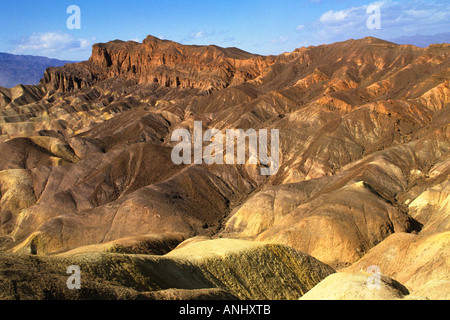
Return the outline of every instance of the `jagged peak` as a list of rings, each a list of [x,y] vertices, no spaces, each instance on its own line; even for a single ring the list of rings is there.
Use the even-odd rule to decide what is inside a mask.
[[[162,40],[161,39],[151,35],[149,35],[143,40],[143,44],[149,44],[160,43],[164,41]]]

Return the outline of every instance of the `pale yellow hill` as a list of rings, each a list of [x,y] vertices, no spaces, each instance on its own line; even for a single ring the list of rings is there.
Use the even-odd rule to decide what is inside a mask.
[[[0,299],[41,299],[45,298],[68,299],[85,299],[89,298],[124,299],[176,298],[235,297],[241,299],[298,299],[335,270],[312,257],[285,246],[260,242],[226,239],[219,239],[193,243],[164,256],[103,253],[90,253],[55,256],[35,256],[12,254],[0,254]],[[69,265],[80,266],[82,289],[73,291],[66,289],[67,276],[66,271]]]

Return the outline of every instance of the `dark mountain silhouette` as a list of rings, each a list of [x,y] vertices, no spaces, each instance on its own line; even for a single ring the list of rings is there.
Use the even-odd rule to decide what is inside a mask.
[[[390,40],[391,41],[398,44],[407,44],[414,45],[418,47],[427,47],[432,44],[446,43],[450,43],[450,32],[445,33],[441,33],[434,35],[420,35],[418,34],[410,36],[403,36],[395,38]]]
[[[48,67],[57,67],[65,65],[67,63],[71,63],[74,61],[65,61],[38,56],[22,55],[16,55],[5,53],[0,53],[0,86],[3,87],[10,88],[19,84],[28,85],[38,84],[40,79],[42,78],[45,71]]]

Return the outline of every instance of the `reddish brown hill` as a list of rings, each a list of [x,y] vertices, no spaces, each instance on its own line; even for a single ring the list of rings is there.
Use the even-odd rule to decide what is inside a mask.
[[[141,44],[133,41],[125,42],[119,40],[94,45],[91,58],[87,61],[64,68],[49,68],[44,76],[42,83],[46,86],[48,90],[69,91],[82,88],[112,77],[121,76],[127,79],[131,79],[139,83],[156,83],[165,87],[184,88],[195,88],[205,91],[210,91],[225,88],[232,84],[238,84],[258,77],[265,68],[270,65],[272,59],[251,54],[236,48],[222,48],[215,46],[187,46],[166,40],[162,40],[149,35]]]

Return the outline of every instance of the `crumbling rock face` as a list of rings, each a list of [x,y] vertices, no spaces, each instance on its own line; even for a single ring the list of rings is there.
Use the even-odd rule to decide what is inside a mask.
[[[86,87],[90,87],[95,81],[95,75],[89,72],[89,70],[84,63],[79,63],[75,69],[72,65],[64,68],[49,68],[45,71],[44,76],[39,83],[46,87],[50,94],[57,92],[69,92]]]
[[[156,83],[165,87],[182,88],[196,88],[209,92],[227,87],[232,84],[237,84],[257,78],[263,70],[273,63],[273,59],[247,53],[236,48],[221,48],[214,46],[201,47],[191,46],[184,46],[174,42],[149,36],[141,43],[131,41],[125,42],[117,40],[107,43],[93,45],[92,55],[89,61],[62,68],[49,68],[41,81],[48,89],[63,92],[71,91],[82,88],[93,83],[120,75],[141,83]]]

